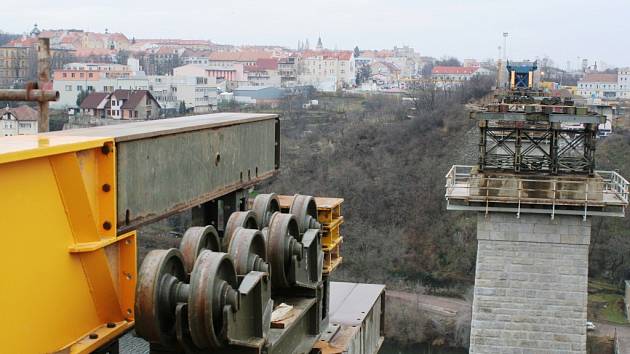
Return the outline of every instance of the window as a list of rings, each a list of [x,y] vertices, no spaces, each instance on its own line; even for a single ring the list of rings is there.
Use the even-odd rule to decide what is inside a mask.
[[[75,73],[71,73],[71,77],[74,78],[75,78]]]
[[[136,109],[134,112],[134,117],[137,118],[138,116],[138,112]]]
[[[70,85],[65,85],[65,91],[72,91],[72,86]]]
[[[94,87],[92,86],[87,86],[87,91],[90,92],[94,91]]]
[[[82,90],[82,85],[77,85],[77,91],[82,91],[83,89]]]
[[[91,78],[93,78],[93,73],[88,73],[88,77]]]
[[[80,78],[82,78],[84,77],[84,73],[80,73],[79,77],[80,75]]]
[[[63,78],[67,78],[67,73],[64,72],[62,75]]]

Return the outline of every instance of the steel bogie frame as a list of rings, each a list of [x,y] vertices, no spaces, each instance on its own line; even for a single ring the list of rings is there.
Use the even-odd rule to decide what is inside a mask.
[[[534,123],[481,120],[479,124],[480,133],[479,152],[479,171],[502,171],[548,173],[553,175],[564,174],[571,174],[592,175],[595,169],[595,142],[597,131],[597,124],[583,123],[576,130],[563,127],[561,123],[539,122]]]
[[[114,340],[134,325],[133,303],[136,273],[136,231],[120,234],[116,233],[116,181],[115,168],[116,150],[112,139],[104,138],[17,136],[0,139],[0,182],[4,189],[0,222],[3,227],[3,246],[8,250],[0,262],[8,288],[0,297],[5,318],[19,321],[6,321],[2,327],[4,351],[14,353],[46,353],[53,352],[88,353]]]

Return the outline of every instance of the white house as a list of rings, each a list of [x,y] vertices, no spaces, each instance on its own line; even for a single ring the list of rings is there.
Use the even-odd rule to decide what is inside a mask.
[[[7,107],[0,110],[0,136],[10,136],[19,135],[38,134],[38,118],[39,114],[37,110],[25,105],[14,108]]]
[[[580,80],[578,81],[577,90],[577,94],[586,98],[615,99],[630,99],[630,68],[618,69],[617,73],[602,73],[598,72],[588,73]]]

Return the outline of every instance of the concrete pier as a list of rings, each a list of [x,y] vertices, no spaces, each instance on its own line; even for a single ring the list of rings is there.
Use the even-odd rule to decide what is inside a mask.
[[[477,227],[478,247],[472,318],[470,353],[586,353],[587,288],[588,270],[588,253],[591,231],[591,218],[585,221],[579,216],[557,215],[552,220],[549,215],[523,214],[518,218],[513,213],[478,213]]]

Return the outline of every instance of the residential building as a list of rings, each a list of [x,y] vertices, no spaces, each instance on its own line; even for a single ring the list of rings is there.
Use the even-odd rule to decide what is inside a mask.
[[[161,105],[163,110],[167,110],[175,113],[179,112],[181,102],[184,102],[187,111],[191,111],[197,113],[206,113],[217,109],[218,94],[216,80],[210,77],[174,76],[149,76],[149,89]]]
[[[39,112],[36,110],[26,105],[22,105],[13,109],[8,107],[0,110],[0,136],[12,136],[17,135],[38,134],[38,122]]]
[[[379,61],[375,61],[370,64],[370,80],[378,85],[386,85],[391,84],[398,83],[401,77],[401,70],[394,64],[389,62]]]
[[[175,76],[206,77],[216,79],[218,83],[223,80],[241,82],[246,80],[244,73],[244,68],[243,64],[238,63],[228,66],[215,66],[195,64],[190,64],[178,67],[173,70]]]
[[[22,84],[35,76],[35,71],[34,71],[36,64],[33,59],[37,60],[33,55],[32,48],[28,47],[10,47],[0,47],[0,87],[7,88],[17,84]]]
[[[82,113],[91,116],[103,118],[122,119],[133,119],[146,120],[159,118],[161,107],[159,103],[148,90],[116,90],[110,93],[96,92],[91,93],[82,101],[80,106]]]
[[[148,50],[144,52],[135,52],[133,56],[137,57],[140,63],[147,75],[160,75],[173,74],[173,69],[181,65],[178,48],[164,46],[157,48]]]
[[[484,68],[478,67],[443,66],[437,66],[432,68],[431,75],[432,79],[438,87],[449,87],[459,85],[469,80],[473,77],[479,75],[490,75],[493,73],[489,70]]]
[[[317,89],[323,91],[335,91],[344,87],[354,86],[356,80],[356,69],[354,59],[354,55],[352,51],[308,51],[302,53],[298,74],[298,83],[301,85],[312,85]]]
[[[81,113],[86,116],[96,117],[101,118],[107,118],[106,113],[106,106],[108,102],[108,98],[111,93],[105,92],[92,92],[86,96],[80,104],[79,108]]]
[[[255,86],[268,86],[281,87],[281,79],[278,68],[278,60],[272,58],[270,59],[258,59],[254,65],[244,67],[246,78],[247,76],[248,85]]]
[[[578,81],[577,88],[577,94],[581,96],[589,98],[610,99],[630,99],[630,68],[622,68],[617,71],[617,73],[606,73],[594,72],[586,73],[582,79]]]
[[[269,51],[253,50],[246,50],[242,51],[232,51],[214,52],[210,54],[208,58],[209,60],[208,65],[216,67],[232,67],[236,64],[240,64],[244,66],[251,66],[255,65],[258,59],[270,59],[274,57],[274,53]]]
[[[278,70],[280,78],[280,82],[282,87],[290,87],[297,86],[298,70],[300,57],[291,55],[287,57],[283,58],[278,61]]]
[[[53,73],[53,89],[59,91],[60,95],[59,100],[51,103],[51,107],[58,109],[77,106],[77,98],[81,91],[90,92],[112,92],[116,89],[148,89],[148,80],[144,76],[139,76],[126,65],[106,63],[70,63],[65,65],[62,70],[58,70]]]
[[[180,58],[181,65],[194,64],[209,65],[209,57],[211,53],[210,51],[198,51],[186,49],[182,54]]]

